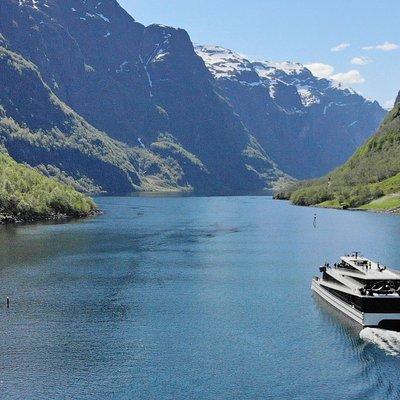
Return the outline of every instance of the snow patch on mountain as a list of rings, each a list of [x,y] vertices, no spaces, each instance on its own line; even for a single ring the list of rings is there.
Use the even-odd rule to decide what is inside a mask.
[[[39,10],[38,5],[39,5],[39,1],[37,0],[19,0],[19,6],[28,6],[33,8],[37,10]],[[45,3],[47,2],[43,2],[43,6],[44,4],[47,8],[49,6]]]
[[[216,80],[230,80],[238,82],[244,86],[264,86],[270,98],[275,101],[280,90],[286,91],[289,86],[296,90],[300,100],[299,107],[309,108],[318,105],[323,106],[323,115],[325,115],[330,107],[334,104],[339,106],[343,106],[342,102],[329,104],[331,96],[338,96],[342,99],[351,96],[361,96],[352,89],[343,87],[339,82],[314,76],[309,69],[300,63],[287,61],[282,62],[264,61],[253,61],[231,50],[218,46],[211,46],[195,45],[195,52],[201,57]],[[299,110],[295,108],[291,112],[298,112]],[[279,107],[283,106],[280,102]],[[289,108],[284,107],[286,111]]]
[[[219,46],[206,46],[196,45],[195,48],[196,53],[202,58],[208,68],[213,74],[216,79],[231,78],[243,72],[252,72],[253,69],[249,61],[237,53]]]
[[[302,64],[288,61],[282,62],[259,61],[255,61],[251,63],[258,75],[265,80],[273,81],[275,80],[283,82],[290,84],[302,82],[312,77],[311,72],[305,67]]]
[[[110,19],[105,16],[101,13],[97,13],[96,15],[102,19],[104,21],[108,23],[110,23]]]
[[[126,59],[124,62],[122,62],[116,70],[116,73],[128,72],[130,71],[129,68],[129,63]]]
[[[296,87],[301,99],[301,101],[304,107],[309,107],[313,105],[313,104],[317,104],[321,101],[319,97],[314,93],[312,88],[309,86],[305,85],[305,86],[301,85],[297,85]]]
[[[302,64],[288,61],[282,62],[259,61],[255,63],[256,65],[256,70],[264,77],[275,76],[277,72],[282,73],[282,72],[288,75],[297,75],[307,70]]]

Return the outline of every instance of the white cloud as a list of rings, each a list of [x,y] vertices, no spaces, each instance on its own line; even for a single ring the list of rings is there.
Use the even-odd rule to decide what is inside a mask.
[[[343,42],[345,43],[341,43],[336,46],[332,48],[331,49],[332,52],[338,52],[343,50],[351,46],[349,45],[351,44]]]
[[[335,74],[330,77],[331,79],[340,83],[346,86],[353,84],[360,84],[365,82],[365,80],[358,70],[350,70],[348,71],[343,73],[339,73]]]
[[[351,59],[350,63],[354,65],[366,65],[371,63],[373,61],[370,58],[362,56],[358,56],[360,57],[355,57]]]
[[[354,69],[350,70],[346,72],[334,73],[335,71],[334,67],[328,64],[320,63],[313,63],[307,64],[304,66],[311,71],[313,75],[319,78],[324,78],[332,80],[345,86],[349,86],[353,84],[360,84],[365,82],[365,79],[358,70]]]
[[[364,50],[368,50],[366,51],[372,50],[391,51],[395,50],[399,48],[399,45],[386,41],[383,43],[378,45],[372,46],[365,46],[361,48]]]
[[[387,41],[380,45],[378,45],[377,44],[376,49],[384,51],[392,51],[397,49],[400,47],[397,44],[388,42]]]
[[[311,64],[306,64],[305,67],[309,69],[312,73],[314,75],[321,78],[330,78],[334,71],[334,67],[330,65],[322,63],[309,63]]]
[[[383,106],[384,106],[385,109],[390,110],[393,108],[395,101],[395,99],[393,99],[385,101]]]

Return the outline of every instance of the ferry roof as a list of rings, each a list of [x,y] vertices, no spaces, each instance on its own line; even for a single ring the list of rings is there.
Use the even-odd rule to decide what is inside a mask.
[[[336,280],[350,289],[358,289],[356,290],[363,288],[365,285],[356,280],[349,276],[345,275],[342,274],[342,271],[338,271],[334,269],[330,268],[326,270],[326,273],[333,277]]]
[[[389,269],[382,265],[366,258],[361,256],[345,256],[340,259],[345,262],[345,263],[359,271],[363,276],[356,274],[361,278],[365,279],[378,280],[400,280],[400,273],[396,271]]]

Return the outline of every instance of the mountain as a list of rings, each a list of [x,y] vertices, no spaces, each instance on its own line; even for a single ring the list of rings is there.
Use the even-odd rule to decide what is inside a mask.
[[[400,102],[397,103],[385,119],[377,133],[358,149],[350,159],[342,166],[321,179],[311,181],[301,182],[290,186],[276,194],[277,198],[290,199],[294,204],[303,205],[316,205],[328,207],[347,208],[358,208],[379,211],[400,211]]]
[[[200,46],[195,49],[186,31],[162,25],[145,26],[136,21],[114,0],[1,0],[0,6],[0,141],[15,160],[29,164],[48,176],[73,185],[76,189],[92,193],[127,194],[133,191],[189,191],[221,193],[258,190],[275,187],[294,178],[319,176],[343,162],[351,153],[374,130],[385,113],[377,103],[368,101],[349,89],[344,89],[330,81],[316,78],[300,64],[253,62],[225,49]]]
[[[26,166],[17,163],[4,153],[0,151],[0,223],[36,221],[37,220],[52,219],[56,219],[64,217],[84,217],[96,212],[97,208],[92,200],[77,192],[73,189],[48,178]]]
[[[173,162],[141,148],[130,148],[124,144],[116,141],[96,129],[59,99],[44,82],[36,66],[15,53],[0,47],[0,84],[3,89],[0,93],[0,137],[9,154],[17,160],[37,167],[47,174],[63,175],[74,178],[77,186],[82,185],[89,191],[105,191],[111,193],[128,193],[136,188],[157,187],[157,179],[163,182],[164,187],[178,187],[182,169]]]
[[[115,0],[1,0],[0,9],[0,138],[9,154],[18,161],[25,162],[58,179],[74,182],[75,187],[86,191],[125,194],[137,190],[157,191],[186,190],[225,192],[258,190],[271,187],[288,178],[278,167],[221,94],[215,82],[203,61],[196,53],[186,31],[160,25],[143,26],[122,9]]]
[[[196,50],[197,54],[202,57],[215,80],[222,96],[226,97],[245,125],[275,162],[289,175],[301,179],[321,176],[342,163],[376,130],[386,113],[377,102],[367,100],[353,90],[342,87],[337,83],[330,80],[317,78],[305,67],[298,63],[254,62],[230,50],[221,47],[197,45]]]

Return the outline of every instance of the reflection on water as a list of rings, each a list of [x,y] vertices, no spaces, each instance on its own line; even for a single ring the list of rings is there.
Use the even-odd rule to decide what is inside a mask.
[[[320,299],[313,300],[310,289],[311,279],[321,262],[336,260],[341,254],[358,249],[388,265],[399,266],[400,250],[396,239],[400,233],[400,219],[391,216],[323,210],[318,210],[318,227],[313,227],[314,209],[293,207],[264,197],[167,197],[132,197],[128,198],[102,198],[98,201],[106,213],[98,218],[64,224],[27,225],[0,229],[0,399],[175,399],[398,399],[400,376],[397,335],[383,336],[376,330],[364,330]],[[4,301],[7,295],[11,297],[12,307],[7,311]]]
[[[321,318],[331,325],[336,327],[340,335],[346,335],[346,340],[354,340],[354,338],[358,337],[362,328],[360,325],[346,315],[341,312],[336,308],[316,294],[317,293],[312,292],[315,304],[320,314]]]

